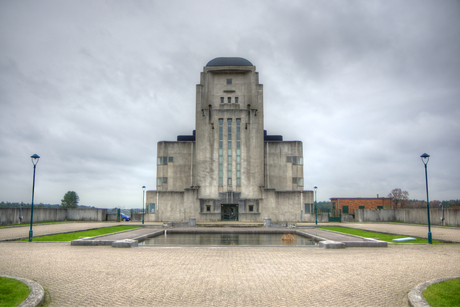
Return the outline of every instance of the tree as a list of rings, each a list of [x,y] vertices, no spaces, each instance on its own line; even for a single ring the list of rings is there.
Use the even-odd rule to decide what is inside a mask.
[[[76,208],[78,204],[79,200],[79,197],[76,192],[72,191],[68,191],[64,196],[64,197],[61,201],[61,206],[65,208]]]
[[[409,194],[407,191],[403,191],[400,189],[393,189],[389,195],[387,197],[391,198],[392,200],[392,207],[395,208],[401,208],[410,207]]]

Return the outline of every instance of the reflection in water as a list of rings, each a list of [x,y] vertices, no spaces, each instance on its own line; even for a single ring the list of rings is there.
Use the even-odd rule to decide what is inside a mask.
[[[276,246],[287,245],[292,246],[313,245],[317,245],[317,243],[308,238],[294,234],[295,241],[282,241],[283,234],[250,234],[228,233],[208,233],[204,234],[188,233],[168,233],[166,236],[162,235],[148,239],[142,242],[139,242],[139,245],[199,245],[203,246],[210,245],[222,245],[227,246],[232,245],[255,246]]]

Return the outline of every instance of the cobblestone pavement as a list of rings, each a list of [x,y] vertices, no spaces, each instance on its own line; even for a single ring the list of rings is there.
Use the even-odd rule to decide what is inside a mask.
[[[366,230],[370,230],[380,232],[396,234],[426,238],[428,237],[428,225],[412,225],[393,223],[340,223],[336,226],[341,226]],[[460,242],[460,228],[450,227],[444,227],[434,226],[436,227],[431,227],[432,237],[433,240],[442,240],[454,242]],[[326,225],[329,226],[329,224],[321,224],[320,226]]]
[[[416,285],[425,281],[448,276],[460,275],[460,244],[436,244],[393,245],[387,248],[349,248],[337,250],[311,247],[196,247],[184,247],[170,248],[162,247],[116,248],[101,246],[71,246],[67,243],[2,242],[0,246],[0,274],[10,275],[36,280],[50,293],[52,306],[307,306],[408,306],[407,293]]]

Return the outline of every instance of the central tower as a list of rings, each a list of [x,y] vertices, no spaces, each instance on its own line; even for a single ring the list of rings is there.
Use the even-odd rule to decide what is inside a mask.
[[[207,198],[214,198],[218,192],[225,192],[230,191],[241,192],[241,198],[260,198],[260,187],[264,187],[264,144],[263,111],[263,87],[259,82],[258,73],[250,62],[241,58],[217,58],[207,63],[201,75],[200,82],[196,89],[196,140],[197,152],[195,185],[200,187],[200,197]]]

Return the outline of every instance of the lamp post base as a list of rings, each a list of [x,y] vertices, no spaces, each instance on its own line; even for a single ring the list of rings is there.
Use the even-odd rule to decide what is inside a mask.
[[[29,232],[29,242],[32,242],[33,235],[33,231],[31,229]]]
[[[428,234],[428,243],[431,244],[432,244],[432,234],[430,231]]]

